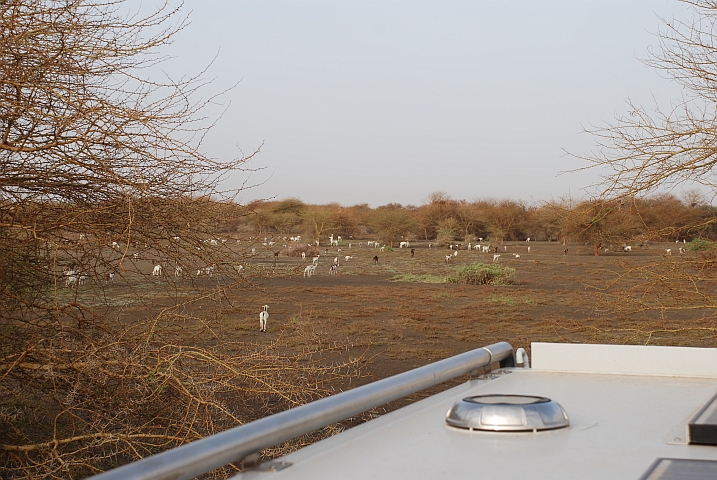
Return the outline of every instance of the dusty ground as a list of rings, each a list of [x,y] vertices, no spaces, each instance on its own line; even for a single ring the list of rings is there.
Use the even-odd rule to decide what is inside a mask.
[[[716,346],[714,312],[706,310],[659,314],[615,312],[620,303],[603,295],[632,287],[634,280],[612,285],[618,276],[631,268],[653,263],[684,262],[698,253],[679,254],[676,244],[654,244],[647,248],[634,246],[632,252],[614,251],[595,257],[591,247],[547,242],[509,242],[499,248],[501,265],[516,269],[517,285],[503,286],[391,282],[396,274],[419,274],[450,275],[459,264],[492,263],[494,254],[461,249],[447,264],[444,257],[454,252],[447,248],[428,248],[428,242],[411,243],[416,255],[398,247],[391,251],[359,246],[359,241],[353,241],[350,249],[346,241],[339,247],[321,247],[321,257],[314,277],[303,277],[303,270],[312,260],[286,256],[284,249],[276,260],[271,249],[258,247],[255,255],[233,257],[245,267],[243,287],[227,289],[218,303],[188,305],[186,314],[201,317],[200,308],[218,310],[211,324],[211,335],[192,340],[209,344],[217,340],[262,345],[281,340],[287,347],[318,343],[339,343],[351,346],[348,355],[367,355],[366,379],[381,378],[501,340],[529,350],[532,341]],[[198,282],[217,285],[222,279],[197,278],[193,275],[154,277],[148,275],[152,268],[151,260],[137,266],[147,272],[126,284],[110,284],[101,295],[127,323],[155,315],[160,307],[172,303],[161,299],[167,295],[179,296]],[[268,333],[259,333],[258,315],[262,305],[269,304]],[[136,291],[155,292],[153,304],[136,304]],[[329,275],[329,268],[337,257],[340,264],[337,275]],[[664,256],[666,247],[675,251],[671,257]],[[302,342],[292,341],[300,335]]]
[[[226,310],[226,320],[231,326],[231,334],[246,342],[269,342],[281,335],[291,335],[297,324],[311,328],[319,338],[346,341],[357,351],[365,351],[372,359],[367,368],[373,378],[380,378],[501,340],[528,349],[534,341],[567,342],[660,344],[716,346],[713,321],[704,319],[705,311],[659,317],[652,314],[617,314],[599,301],[602,291],[627,267],[656,262],[685,260],[692,254],[678,255],[674,244],[653,245],[649,248],[633,248],[633,252],[612,252],[595,258],[590,247],[569,245],[567,256],[561,243],[516,242],[500,248],[500,264],[516,269],[519,285],[507,286],[410,283],[389,281],[397,273],[450,274],[458,264],[493,262],[493,254],[462,250],[446,265],[444,256],[452,252],[447,248],[428,248],[427,243],[415,244],[415,257],[406,248],[384,253],[372,248],[343,245],[340,253],[335,246],[322,255],[315,277],[303,278],[301,258],[279,257],[275,268],[272,256],[259,254],[249,266],[265,267],[281,277],[256,280],[252,289],[237,292],[232,308]],[[268,333],[258,332],[258,313],[262,304],[271,305]],[[338,255],[341,264],[338,275],[328,275],[329,266]],[[666,247],[676,251],[672,257],[664,257]],[[380,257],[378,266],[372,263],[373,255]]]

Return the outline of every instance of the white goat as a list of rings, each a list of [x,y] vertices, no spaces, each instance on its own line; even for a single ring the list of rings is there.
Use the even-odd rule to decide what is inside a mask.
[[[265,305],[261,308],[264,309],[260,312],[259,316],[260,324],[260,332],[266,332],[268,318],[269,318],[268,310],[269,306]]]
[[[668,249],[670,248],[666,249],[666,254],[667,256],[671,256],[672,254],[672,249]]]
[[[686,252],[686,248],[680,247],[679,249],[679,253],[681,254],[685,254]]]
[[[345,261],[348,261],[354,258],[355,257],[347,255],[346,257],[345,255]]]
[[[494,254],[493,257],[493,263],[498,263],[499,261],[499,259],[501,255],[499,254]]]
[[[409,246],[409,242],[405,241],[401,241],[399,245],[399,248],[408,248]]]
[[[316,268],[316,265],[312,264],[313,265],[307,265],[304,270],[303,276],[306,277],[310,277],[313,275]]]
[[[304,259],[306,258],[306,252],[302,252],[301,254],[303,260]]]
[[[151,275],[156,276],[161,276],[162,274],[162,266],[158,264],[154,266],[153,270]]]
[[[446,255],[445,258],[446,263],[450,263],[453,257],[452,255]]]
[[[482,246],[482,253],[490,253],[490,247],[488,246]]]
[[[314,266],[318,265],[319,260],[320,256],[321,255],[315,255],[317,256],[313,257],[312,263]]]
[[[212,266],[207,266],[198,270],[197,271],[196,275],[198,276],[205,275],[209,276],[210,278],[214,276],[213,275],[215,270],[215,265],[210,265]]]
[[[457,258],[458,254],[458,251],[456,251],[458,250],[454,251],[454,256],[456,256]]]
[[[330,268],[329,273],[329,275],[335,275],[337,272],[338,266],[337,264],[333,264]]]
[[[75,269],[66,267],[63,272],[65,276],[65,285],[66,287],[70,287],[72,285],[77,285],[78,281],[78,273]]]
[[[183,267],[179,265],[178,264],[175,268],[175,276],[178,277],[182,275],[183,271]]]
[[[625,245],[627,246],[623,246],[623,251],[626,252],[631,252],[632,250],[631,246],[629,246]]]
[[[111,248],[119,250],[120,248],[119,243],[113,241],[111,245]]]

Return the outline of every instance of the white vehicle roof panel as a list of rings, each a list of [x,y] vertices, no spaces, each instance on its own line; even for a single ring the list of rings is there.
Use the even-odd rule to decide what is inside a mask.
[[[686,423],[717,391],[717,383],[710,362],[715,349],[695,349],[684,357],[686,374],[682,376],[672,366],[680,361],[680,349],[670,352],[669,366],[658,360],[652,367],[627,368],[633,362],[653,362],[652,347],[631,347],[619,352],[619,362],[596,363],[595,357],[614,354],[613,346],[571,345],[567,349],[549,344],[533,344],[533,369],[508,369],[512,373],[497,374],[494,379],[474,380],[395,411],[283,457],[292,466],[277,472],[249,471],[239,475],[241,479],[271,478],[276,480],[330,478],[354,479],[439,478],[474,478],[478,475],[496,478],[531,478],[638,479],[659,457],[717,460],[717,447],[686,444]],[[445,415],[454,402],[468,396],[486,394],[523,394],[549,397],[561,404],[570,417],[570,426],[563,429],[532,433],[472,432],[446,426]],[[577,356],[588,358],[583,364],[573,363]],[[600,373],[570,372],[574,365],[580,370]]]

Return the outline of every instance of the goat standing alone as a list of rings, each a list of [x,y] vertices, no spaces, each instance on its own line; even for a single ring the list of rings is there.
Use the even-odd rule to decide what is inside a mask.
[[[260,332],[266,332],[268,318],[269,318],[268,310],[269,306],[268,305],[264,305],[262,310],[259,315],[260,323]]]

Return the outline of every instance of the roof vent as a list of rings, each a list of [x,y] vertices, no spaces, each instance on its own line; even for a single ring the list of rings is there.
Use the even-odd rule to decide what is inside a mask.
[[[538,431],[562,428],[569,426],[569,419],[567,414],[559,404],[548,398],[537,396],[492,394],[468,397],[456,402],[446,415],[446,422],[450,426],[472,430],[507,432]]]
[[[688,429],[689,443],[693,444],[712,445],[717,446],[717,395],[714,395],[688,423]]]

